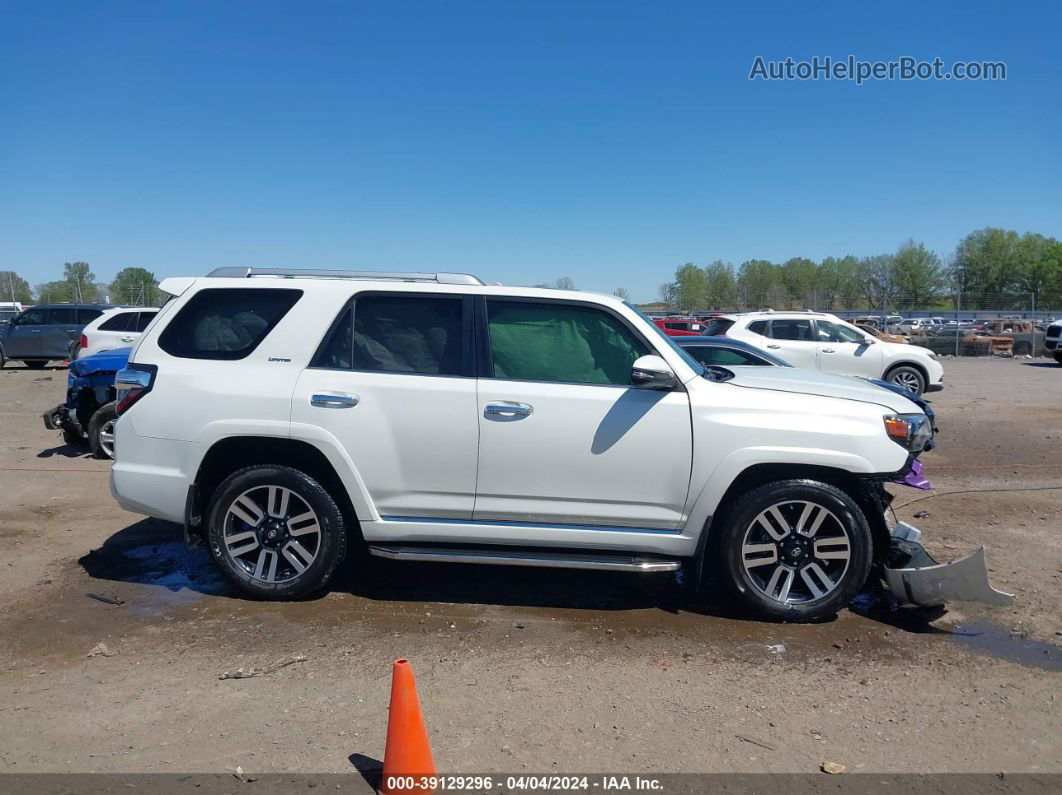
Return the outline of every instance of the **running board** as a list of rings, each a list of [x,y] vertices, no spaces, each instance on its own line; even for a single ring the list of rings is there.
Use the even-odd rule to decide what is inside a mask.
[[[633,572],[669,572],[678,570],[681,566],[681,561],[621,556],[512,551],[455,549],[435,547],[370,546],[369,551],[371,555],[396,560],[457,563],[492,564],[517,566]]]

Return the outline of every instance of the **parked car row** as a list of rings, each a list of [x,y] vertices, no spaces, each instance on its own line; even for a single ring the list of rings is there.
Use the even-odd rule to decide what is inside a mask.
[[[291,599],[323,588],[352,545],[363,545],[370,558],[650,572],[685,569],[691,586],[713,578],[752,614],[779,620],[818,620],[843,608],[869,577],[884,578],[902,601],[934,606],[954,597],[1004,603],[1010,598],[990,587],[982,552],[941,567],[919,546],[917,529],[887,524],[888,480],[925,487],[917,457],[935,441],[924,401],[900,387],[791,367],[776,355],[791,343],[813,344],[815,357],[838,354],[846,344],[875,359],[874,373],[917,362],[928,386],[940,385],[939,368],[928,351],[896,344],[915,359],[896,359],[887,346],[824,314],[729,315],[730,330],[763,340],[685,336],[677,341],[626,302],[595,294],[487,285],[468,275],[222,269],[207,277],[167,279],[160,288],[174,297],[145,330],[118,376],[111,490],[123,508],[183,524],[189,544],[204,542],[220,570],[241,591],[256,598]]]
[[[158,308],[142,307],[123,307],[107,304],[57,304],[36,306],[16,313],[0,322],[0,369],[10,360],[21,361],[31,368],[43,368],[49,361],[64,360],[131,345],[137,339],[157,312]]]

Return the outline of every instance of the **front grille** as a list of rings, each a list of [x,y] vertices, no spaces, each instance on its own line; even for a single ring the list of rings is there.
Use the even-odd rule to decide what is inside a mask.
[[[1062,337],[1062,325],[1052,325],[1048,327],[1047,334],[1048,337]]]

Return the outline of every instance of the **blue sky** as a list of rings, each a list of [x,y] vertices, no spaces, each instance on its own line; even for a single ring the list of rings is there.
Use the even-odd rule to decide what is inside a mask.
[[[104,281],[125,265],[147,266],[160,276],[201,273],[214,266],[243,264],[470,271],[506,283],[528,284],[568,275],[583,289],[628,288],[635,299],[649,300],[682,262],[880,253],[914,237],[947,258],[962,235],[989,224],[1062,237],[1062,3],[944,3],[732,4],[623,2],[360,3],[356,2],[3,3],[0,13],[0,270],[14,269],[34,284],[59,277],[64,260],[87,260]],[[998,82],[749,82],[752,60],[852,55],[866,60],[900,58],[1006,61],[1009,79]]]

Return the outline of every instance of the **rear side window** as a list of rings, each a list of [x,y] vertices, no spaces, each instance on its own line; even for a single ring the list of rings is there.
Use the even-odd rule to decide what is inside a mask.
[[[130,330],[133,326],[138,313],[136,312],[122,312],[114,315],[103,322],[99,327],[99,331],[105,331],[120,332]]]
[[[82,308],[77,310],[78,323],[83,326],[98,318],[103,314],[103,310],[95,309]]]
[[[367,294],[358,296],[339,316],[311,363],[311,367],[406,374],[462,376],[471,374],[471,320],[470,301],[460,296],[381,295]]]
[[[77,309],[74,307],[55,307],[49,309],[45,323],[47,325],[62,325],[77,326]]]
[[[647,346],[615,316],[601,310],[581,305],[487,300],[488,325],[495,378],[555,382],[629,386],[633,361],[649,352]]]
[[[751,323],[747,326],[747,330],[758,335],[766,335],[767,323],[769,322],[765,320],[759,320]]]
[[[797,341],[812,341],[811,321],[803,319],[773,319],[771,325],[769,336],[775,339]]]
[[[729,365],[735,366],[742,365],[767,365],[766,361],[742,351],[714,346],[691,346],[687,348],[691,355],[703,364],[708,365],[724,366]]]
[[[136,322],[132,330],[138,332],[143,332],[146,327],[156,316],[157,312],[139,312],[137,318]]]
[[[159,346],[169,354],[182,358],[228,360],[242,359],[252,352],[300,298],[303,291],[292,289],[218,288],[202,290],[190,299],[164,329],[159,338]]]
[[[707,328],[706,335],[711,336],[721,336],[726,334],[733,325],[735,321],[724,318],[715,318],[710,321]],[[749,329],[753,330],[750,325]]]

